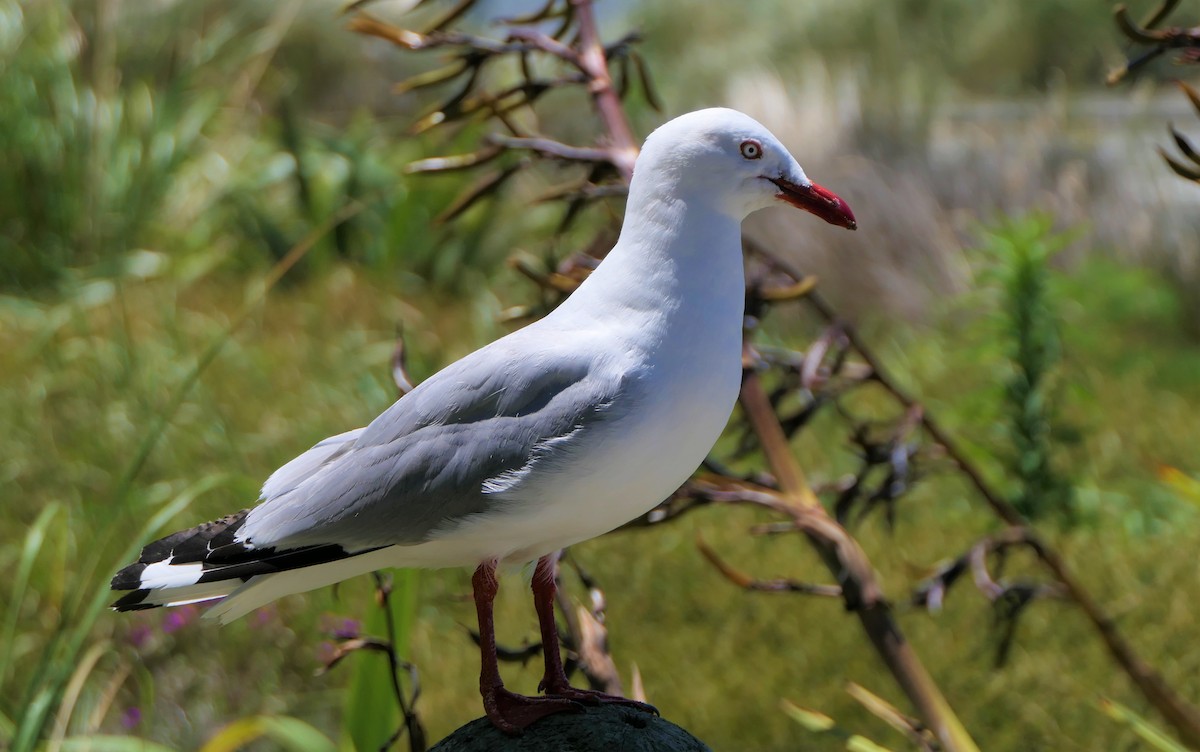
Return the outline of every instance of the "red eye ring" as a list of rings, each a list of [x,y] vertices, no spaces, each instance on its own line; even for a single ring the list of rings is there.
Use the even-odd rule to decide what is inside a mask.
[[[749,139],[741,143],[739,149],[741,154],[745,159],[752,160],[760,159],[763,155],[763,147],[757,140]]]

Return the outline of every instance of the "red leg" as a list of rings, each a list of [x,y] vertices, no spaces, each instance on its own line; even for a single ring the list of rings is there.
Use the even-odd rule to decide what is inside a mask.
[[[653,706],[633,700],[592,690],[577,689],[570,685],[562,663],[554,607],[556,588],[555,576],[557,557],[556,553],[539,558],[533,577],[532,587],[542,639],[545,664],[545,672],[539,687],[549,697],[562,697],[591,704],[606,703],[616,703],[626,705],[657,715],[657,711]]]
[[[543,649],[545,670],[543,678],[539,685],[539,690],[552,694],[570,687],[562,662],[554,607],[554,601],[557,589],[555,580],[556,574],[557,553],[541,557],[538,561],[533,575],[531,587],[538,617]]]
[[[480,690],[485,711],[492,723],[502,732],[514,735],[540,718],[559,712],[580,711],[579,705],[568,698],[528,697],[510,692],[504,688],[499,672],[493,618],[493,602],[498,589],[496,574],[496,562],[490,561],[479,565],[472,578],[479,628],[481,659]]]

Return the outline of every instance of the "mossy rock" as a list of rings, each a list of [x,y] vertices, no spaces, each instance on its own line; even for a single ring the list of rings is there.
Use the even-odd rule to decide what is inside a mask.
[[[429,752],[711,752],[709,747],[680,727],[657,716],[629,707],[612,704],[585,706],[582,713],[561,713],[543,718],[526,729],[521,736],[510,737],[497,730],[485,717],[477,719],[455,731],[432,748]]]

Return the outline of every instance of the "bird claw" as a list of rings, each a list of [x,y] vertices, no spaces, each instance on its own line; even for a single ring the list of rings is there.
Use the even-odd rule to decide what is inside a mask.
[[[502,732],[511,736],[520,735],[524,729],[544,717],[563,712],[579,713],[585,710],[580,703],[569,697],[531,697],[514,693],[500,687],[488,692],[483,693],[483,702],[486,714],[494,726]]]
[[[642,702],[593,690],[581,689],[573,687],[568,684],[553,683],[548,685],[544,680],[539,686],[539,690],[545,691],[547,699],[564,698],[574,702],[588,705],[615,704],[629,707],[647,713],[659,716],[659,711],[652,705]]]

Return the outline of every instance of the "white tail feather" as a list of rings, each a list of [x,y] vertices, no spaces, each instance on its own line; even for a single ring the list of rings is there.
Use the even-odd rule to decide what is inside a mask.
[[[182,586],[154,588],[146,595],[142,603],[155,606],[179,606],[221,598],[233,592],[240,583],[240,580],[212,582]]]
[[[323,564],[252,577],[249,581],[234,590],[226,597],[205,612],[204,619],[216,619],[222,624],[227,624],[258,608],[286,595],[304,592],[336,583],[355,576],[394,566],[397,562],[395,546]]]
[[[172,590],[192,586],[197,583],[204,571],[203,565],[199,562],[183,564],[171,564],[171,557],[163,561],[155,562],[147,565],[140,575],[140,587],[153,590],[166,589]]]

